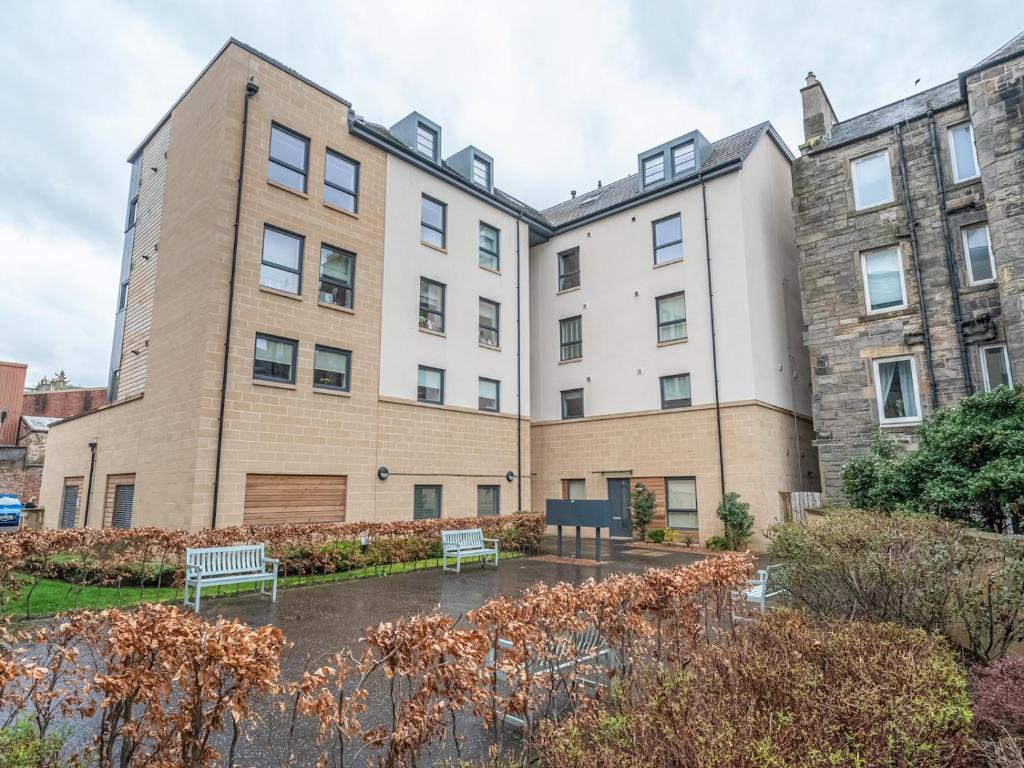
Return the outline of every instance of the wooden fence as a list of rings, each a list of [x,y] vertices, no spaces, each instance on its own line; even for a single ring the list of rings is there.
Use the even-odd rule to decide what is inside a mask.
[[[821,506],[821,492],[780,492],[780,497],[782,508],[782,520],[786,522],[794,521],[802,522],[807,520],[807,511]]]

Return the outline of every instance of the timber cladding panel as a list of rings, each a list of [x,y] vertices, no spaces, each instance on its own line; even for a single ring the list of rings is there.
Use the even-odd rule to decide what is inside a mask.
[[[243,525],[258,525],[344,522],[346,513],[347,476],[335,475],[247,474],[244,504]]]
[[[631,479],[631,494],[636,488],[637,484],[641,484],[653,493],[655,500],[655,507],[653,517],[649,527],[654,529],[667,527],[666,502],[666,483],[664,477],[638,477]]]
[[[115,503],[118,486],[134,486],[136,474],[132,473],[114,474],[107,475],[103,512],[103,527],[106,528],[114,527],[115,507]],[[130,514],[134,510],[130,510]]]

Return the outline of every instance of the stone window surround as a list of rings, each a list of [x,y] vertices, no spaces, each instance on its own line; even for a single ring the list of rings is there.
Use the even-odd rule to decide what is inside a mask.
[[[987,211],[980,210],[951,215],[949,220],[954,251],[956,255],[958,271],[958,281],[962,290],[970,291],[975,290],[982,290],[996,286],[998,282],[995,253],[992,243],[990,226],[988,233],[990,256],[993,266],[994,277],[990,280],[972,282],[968,262],[968,257],[965,241],[965,230],[980,224],[989,225]]]
[[[859,250],[857,259],[859,272],[860,272],[864,311],[868,317],[874,318],[880,315],[903,312],[909,308],[909,293],[907,283],[904,255],[901,243],[896,242],[888,245]],[[867,269],[867,256],[886,250],[896,250],[903,301],[901,305],[876,309],[872,309],[868,288]]]
[[[916,427],[922,422],[923,416],[921,390],[921,382],[918,372],[918,356],[911,351],[905,354],[886,355],[870,359],[869,367],[874,400],[874,415],[880,428]],[[904,417],[897,419],[884,419],[883,414],[883,399],[879,387],[880,378],[879,367],[881,363],[909,360],[911,364],[911,373],[914,391],[917,403],[917,417]]]
[[[988,392],[993,388],[988,379],[988,372],[986,358],[986,352],[992,349],[1001,349],[1003,354],[1003,360],[1011,388],[1013,385],[1013,378],[1009,358],[1007,346],[1005,342],[1000,342],[991,344],[982,344],[977,346],[979,358],[979,371],[981,376],[982,386],[982,391]]]
[[[909,280],[905,266],[910,258],[908,241],[900,239],[896,241],[888,240],[872,243],[855,251],[852,260],[851,267],[858,276],[859,304],[860,309],[857,318],[857,322],[870,322],[918,311],[917,290],[916,283]],[[870,311],[864,277],[863,258],[865,254],[893,247],[897,248],[900,258],[901,270],[906,304],[902,307],[896,308],[888,308]]]
[[[950,173],[950,180],[954,186],[979,181],[981,174],[973,124],[968,119],[959,121],[945,127],[946,159]],[[975,175],[963,178],[957,178],[956,155],[955,145],[952,140],[952,132],[965,125],[970,127],[971,144],[973,151],[975,168],[977,172]]]
[[[893,155],[888,143],[872,148],[872,149],[857,153],[844,159],[847,180],[848,198],[848,208],[851,213],[858,214],[876,211],[880,209],[898,204],[899,200],[897,186],[894,181],[896,174]],[[867,159],[885,152],[889,162],[891,199],[862,208],[858,206],[856,187],[854,177],[854,164],[859,161]]]

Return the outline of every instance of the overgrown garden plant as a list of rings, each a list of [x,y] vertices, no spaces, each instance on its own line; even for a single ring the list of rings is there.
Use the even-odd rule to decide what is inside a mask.
[[[643,486],[639,486],[631,492],[633,523],[641,541],[645,541],[648,528],[653,519],[656,502],[653,492]]]
[[[749,514],[750,504],[740,501],[739,493],[731,492],[725,495],[718,506],[716,512],[717,517],[723,522],[725,543],[727,548],[736,551],[743,549],[753,534],[754,518]]]

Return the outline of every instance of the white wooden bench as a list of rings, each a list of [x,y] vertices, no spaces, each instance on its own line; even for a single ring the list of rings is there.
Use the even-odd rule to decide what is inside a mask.
[[[763,613],[766,609],[766,601],[781,594],[786,590],[779,588],[773,588],[771,581],[771,573],[779,568],[783,564],[774,564],[764,569],[758,570],[756,579],[748,580],[747,587],[743,592],[743,598],[748,602],[757,604]]]
[[[494,566],[498,567],[499,557],[498,539],[485,538],[481,528],[441,531],[443,554],[442,571],[452,570],[448,567],[449,558],[454,558],[456,562],[454,570],[457,574],[461,572],[461,563],[464,558],[480,556],[482,564],[486,565],[487,559],[493,556]]]
[[[204,548],[190,548],[185,551],[185,578],[183,602],[186,607],[191,606],[198,614],[200,606],[201,588],[206,587],[242,583],[260,582],[260,594],[265,594],[266,583],[270,582],[272,586],[272,601],[276,602],[278,560],[266,557],[263,543]],[[189,601],[189,588],[193,590],[193,601]]]

